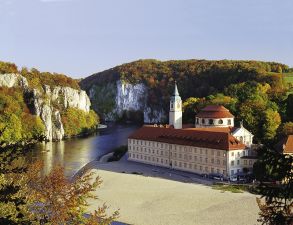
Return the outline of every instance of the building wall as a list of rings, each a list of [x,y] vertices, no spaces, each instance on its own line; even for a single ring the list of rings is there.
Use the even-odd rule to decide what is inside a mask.
[[[248,130],[243,127],[238,128],[236,131],[235,130],[232,134],[232,135],[244,144],[249,147],[252,145],[253,140],[253,136]]]
[[[241,157],[250,155],[249,154],[249,150],[247,149],[242,149],[238,150],[230,150],[228,155],[228,159],[227,162],[228,162],[227,166],[229,171],[229,175],[232,176],[238,173],[239,172],[243,172],[243,167],[241,163]]]
[[[234,118],[202,118],[196,117],[195,120],[195,126],[196,128],[213,127],[234,127]]]
[[[204,174],[215,173],[222,174],[226,177],[230,175],[229,171],[227,169],[228,162],[227,161],[228,155],[228,151],[224,150],[204,148],[172,144],[149,141],[144,140],[128,139],[129,160],[140,162],[148,164],[177,169],[180,170],[192,172],[199,174]]]

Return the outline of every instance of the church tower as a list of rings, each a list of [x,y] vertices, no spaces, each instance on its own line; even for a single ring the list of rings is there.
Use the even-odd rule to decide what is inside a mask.
[[[171,96],[170,103],[169,120],[169,124],[170,126],[173,125],[175,129],[182,129],[182,101],[178,91],[176,81],[173,95]]]

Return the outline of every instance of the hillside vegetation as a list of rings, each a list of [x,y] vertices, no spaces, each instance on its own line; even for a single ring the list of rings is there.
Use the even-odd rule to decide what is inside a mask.
[[[175,79],[177,82],[179,91],[182,98],[185,102],[184,119],[185,122],[194,122],[194,117],[195,113],[207,104],[223,104],[232,111],[238,121],[243,120],[245,126],[255,134],[257,140],[272,140],[280,128],[281,123],[287,122],[290,115],[288,115],[287,102],[289,86],[288,83],[284,82],[284,78],[291,69],[286,65],[280,63],[255,61],[243,61],[223,60],[219,61],[197,60],[183,60],[161,61],[149,59],[151,60],[141,60],[121,65],[116,67],[93,75],[85,79],[80,82],[82,88],[88,91],[91,87],[102,86],[105,84],[112,83],[119,79],[125,82],[134,84],[139,83],[144,83],[148,89],[148,93],[147,106],[154,108],[162,107],[168,114],[169,106],[169,99],[173,89]]]
[[[21,69],[17,69],[19,68],[13,63],[5,62],[1,62],[0,60],[0,74],[11,73],[18,73],[25,77],[28,81],[30,87],[33,88],[40,88],[44,85],[48,85],[51,87],[59,86],[70,87],[74,89],[80,89],[79,85],[77,81],[65,75],[56,73],[45,72],[41,72],[34,68],[28,70],[25,66]]]
[[[94,111],[86,112],[82,110],[70,107],[65,108],[64,103],[56,101],[49,103],[48,96],[43,92],[42,85],[47,85],[53,88],[57,86],[65,87],[69,87],[80,90],[78,83],[73,79],[64,75],[55,73],[40,72],[36,69],[29,70],[23,67],[20,71],[14,63],[0,62],[0,74],[20,74],[26,78],[28,82],[28,90],[24,90],[24,88],[18,87],[9,88],[5,87],[0,87],[0,146],[11,145],[16,144],[21,142],[26,143],[39,140],[44,140],[45,128],[46,128],[45,123],[39,116],[34,115],[34,109],[32,109],[32,102],[37,99],[31,99],[31,89],[37,89],[41,93],[43,104],[47,104],[51,108],[52,112],[60,111],[61,119],[63,124],[66,137],[89,133],[96,129],[95,128],[99,121],[98,117]],[[52,118],[53,123],[56,123],[55,118]],[[64,96],[60,96],[61,100]]]

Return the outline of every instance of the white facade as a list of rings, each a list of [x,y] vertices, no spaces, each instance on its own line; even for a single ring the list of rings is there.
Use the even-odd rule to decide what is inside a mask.
[[[245,145],[250,148],[252,144],[254,135],[246,129],[243,126],[241,122],[240,128],[237,128],[234,132],[233,130],[232,135]]]
[[[248,150],[241,149],[237,150],[226,150],[206,148],[173,144],[144,140],[128,139],[128,146],[129,156],[128,160],[164,167],[201,174],[211,174],[209,173],[221,174],[225,178],[232,178],[236,174],[243,171],[240,160],[241,157],[248,155]]]

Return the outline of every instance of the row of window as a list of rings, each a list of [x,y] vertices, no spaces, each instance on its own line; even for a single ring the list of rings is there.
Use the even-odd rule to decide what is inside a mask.
[[[216,124],[221,125],[225,122],[221,119],[217,120],[211,119],[201,119],[201,124],[216,125]],[[232,123],[231,124],[231,119],[228,119],[227,121],[227,125],[231,125]],[[198,118],[196,118],[196,124],[199,124],[200,123],[200,119]]]
[[[211,167],[210,169],[209,167],[200,165],[194,164],[178,161],[179,162],[175,161],[172,162],[168,165],[168,160],[166,159],[154,157],[140,155],[138,154],[131,154],[130,152],[129,157],[134,159],[147,161],[156,163],[161,164],[167,165],[172,167],[184,168],[194,170],[198,170],[202,172],[211,173],[221,173],[226,174],[226,170],[221,170],[217,168]]]
[[[245,151],[242,151],[242,155],[239,151],[237,153],[232,151],[230,154],[231,157],[235,157],[233,156],[238,157],[245,156]]]
[[[212,150],[204,149],[200,149],[194,148],[193,151],[196,155],[198,153],[198,149],[199,151],[199,153],[202,154],[208,155],[209,152],[211,155],[223,156],[224,158],[226,155],[225,151],[216,150],[210,149]],[[148,148],[147,150],[145,147],[135,146],[129,145],[129,150],[131,150],[142,151],[151,153],[151,150]],[[182,152],[183,148],[183,146],[179,146],[179,148],[175,146],[173,150],[178,150]],[[186,147],[184,147],[184,152],[187,153],[187,152],[192,153],[192,149],[186,149]],[[170,145],[170,149],[168,150],[172,150],[172,145]],[[155,154],[154,150],[152,150],[152,153]],[[234,152],[233,155],[234,157]],[[158,151],[157,149],[156,151]],[[158,152],[157,154],[159,154]]]

